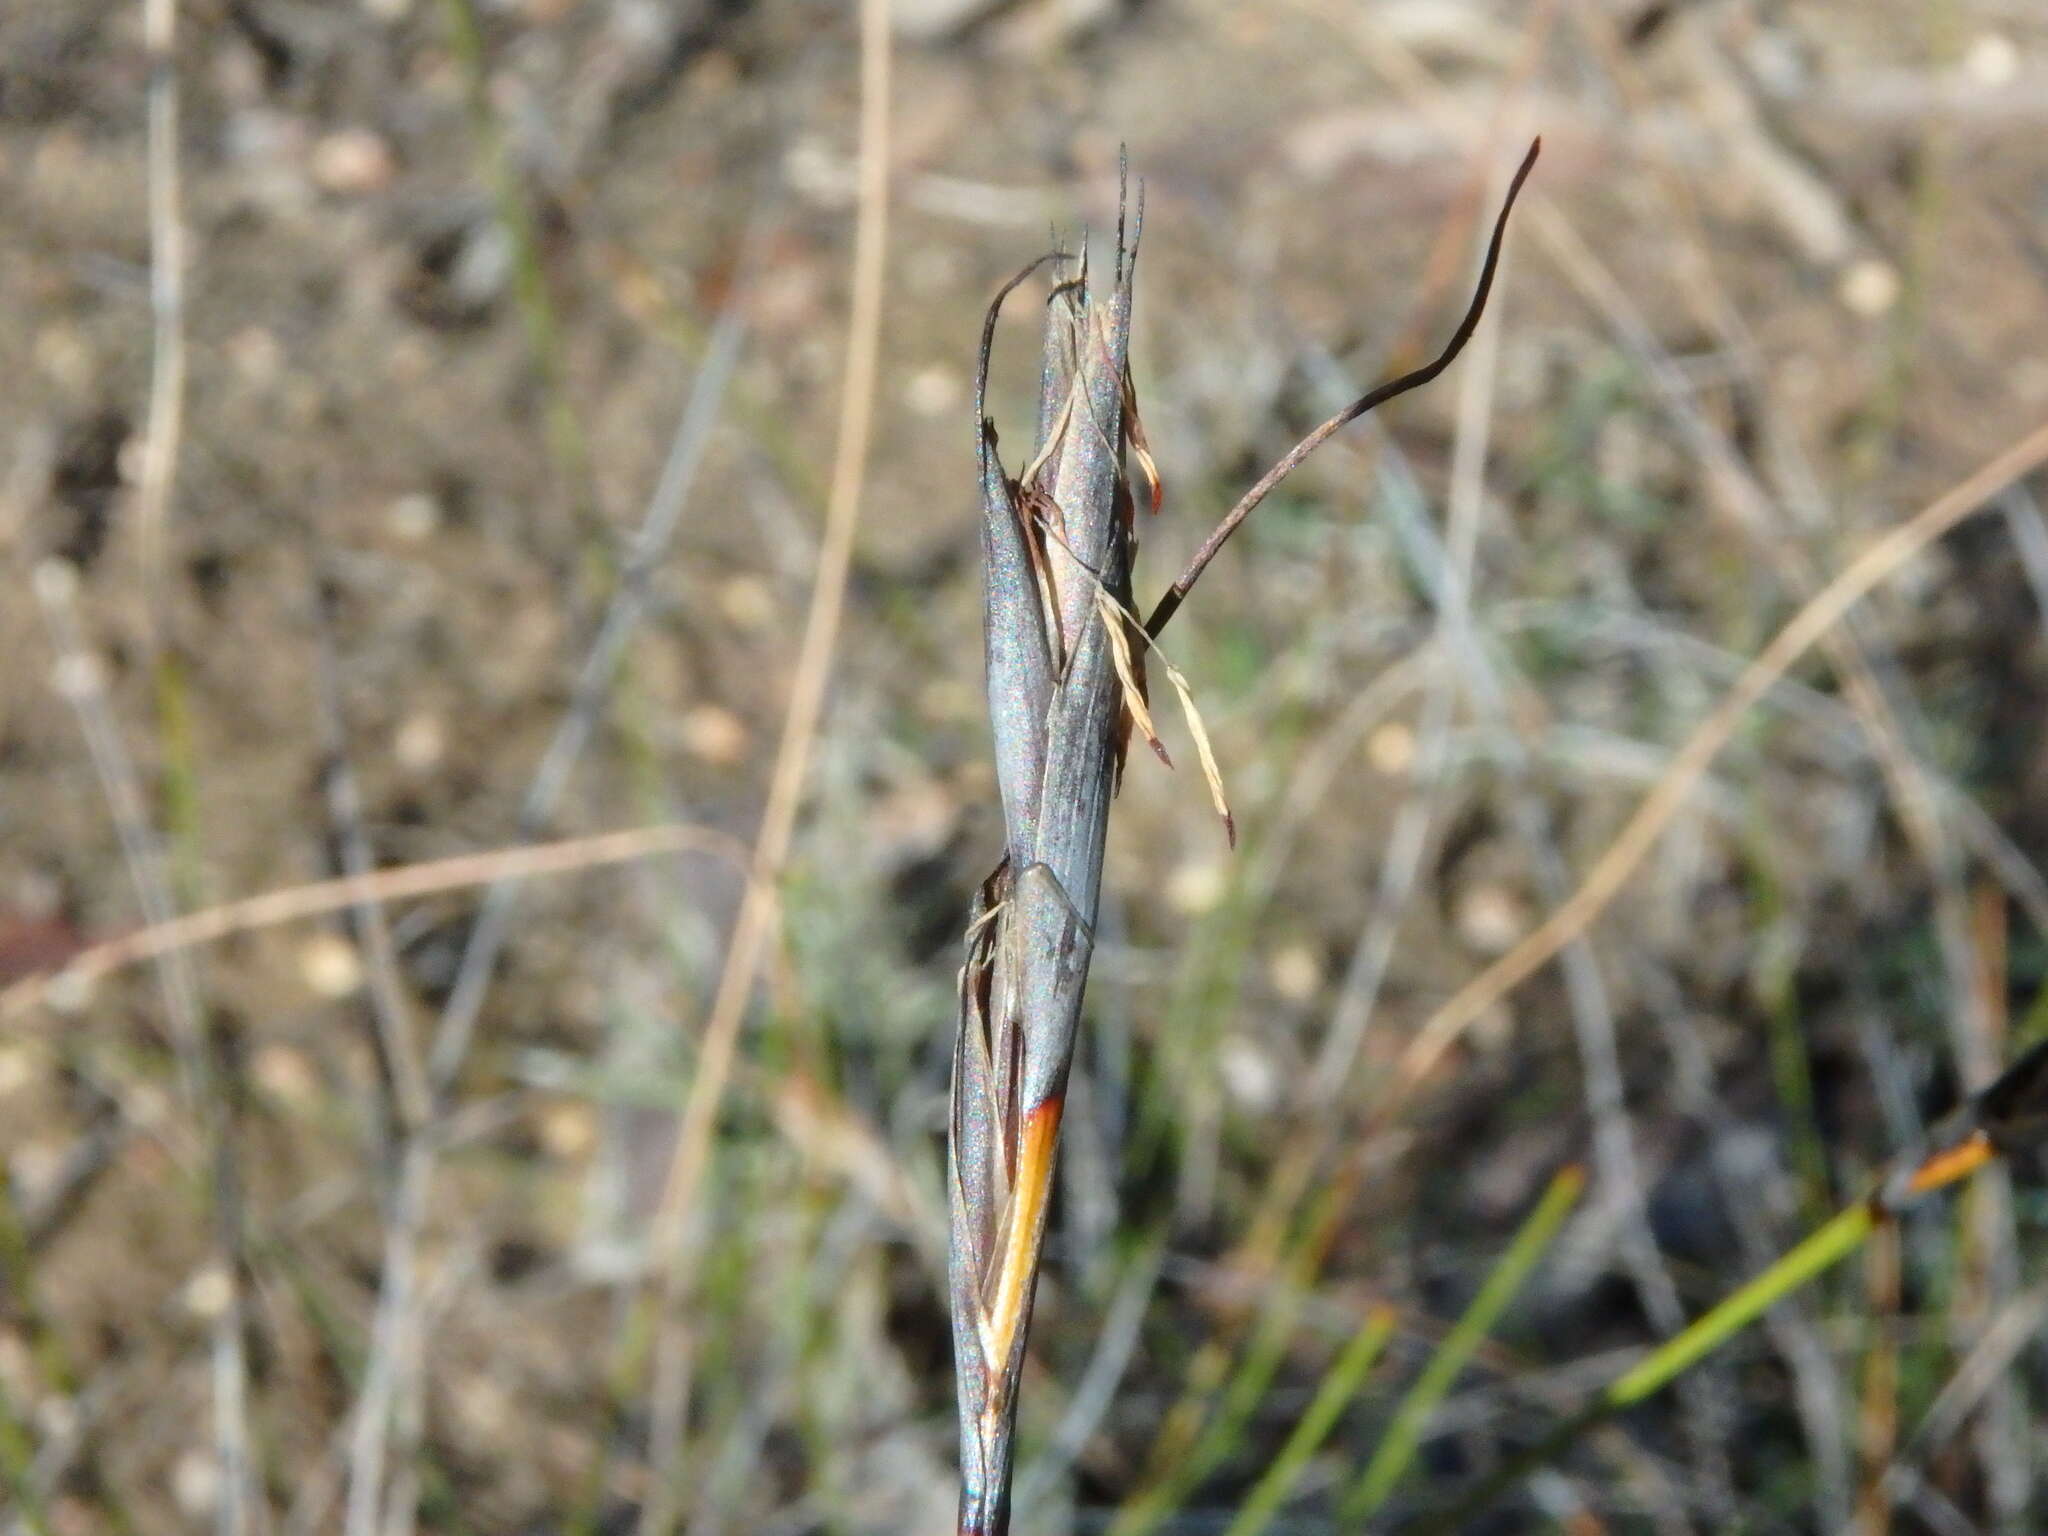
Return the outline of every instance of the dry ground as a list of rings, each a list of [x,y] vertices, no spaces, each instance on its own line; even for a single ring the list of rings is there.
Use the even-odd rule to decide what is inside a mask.
[[[690,1531],[950,1530],[951,1398],[936,1245],[957,926],[999,840],[980,689],[969,374],[982,304],[1049,233],[1111,216],[1120,142],[1146,190],[1134,367],[1169,496],[1140,566],[1150,592],[1248,480],[1346,393],[1433,346],[1461,302],[1482,221],[1529,133],[1546,145],[1488,328],[1453,375],[1335,443],[1255,519],[1168,637],[1199,696],[1245,836],[1230,855],[1173,721],[1177,774],[1136,758],[1116,814],[1090,1025],[1026,1401],[1023,1531],[1095,1530],[1176,1464],[1170,1408],[1263,1319],[1280,1364],[1158,1512],[1167,1531],[1220,1530],[1373,1300],[1399,1309],[1398,1339],[1287,1506],[1288,1529],[1320,1530],[1404,1387],[1558,1166],[1585,1160],[1592,1188],[1531,1289],[1447,1404],[1389,1527],[1440,1502],[1791,1241],[2043,1021],[2048,971],[2048,522],[2026,485],[1902,571],[1748,720],[1614,908],[1554,964],[1489,1011],[1405,1105],[1406,1146],[1356,1147],[1356,1104],[1433,1009],[1566,895],[1737,670],[1824,575],[2048,412],[2048,16],[2029,0],[1400,0],[903,1],[895,52],[891,216],[876,438],[848,607],[773,948],[690,1224],[690,1395],[680,1437],[654,1446],[630,1303],[740,884],[724,846],[535,880],[514,912],[425,1189],[388,1465],[426,1530],[628,1530],[653,1477],[674,1476]],[[147,534],[153,318],[141,0],[37,0],[0,14],[0,984],[142,923],[136,876],[186,910],[377,865],[665,821],[752,837],[817,556],[843,361],[857,153],[854,21],[834,6],[686,0],[192,0],[175,41],[189,376],[161,547]],[[9,1016],[0,1045],[0,1458],[8,1531],[182,1531],[220,1508],[212,1367],[239,1336],[256,1482],[276,1530],[336,1525],[365,1464],[351,1412],[390,1360],[373,1323],[402,1181],[390,1036],[434,1037],[478,904],[458,888],[358,914],[270,925],[191,952],[188,1075],[178,1069],[179,1011],[146,965]],[[1488,1530],[2037,1531],[2048,1514],[2032,1465],[2048,1420],[2041,1197],[1988,1182],[1905,1228],[1897,1278],[1852,1264],[1501,1508]],[[703,458],[589,740],[554,794],[531,790],[674,443]],[[1279,1167],[1305,1147],[1371,1163],[1292,1314],[1257,1254]],[[1003,323],[993,404],[1010,445],[1027,435],[1033,304]],[[223,1329],[222,1242],[239,1248],[244,1326]],[[140,786],[124,851],[119,774]]]

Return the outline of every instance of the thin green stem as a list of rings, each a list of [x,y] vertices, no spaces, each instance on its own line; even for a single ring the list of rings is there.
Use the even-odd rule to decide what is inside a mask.
[[[1871,1202],[1861,1200],[1835,1216],[1774,1263],[1610,1385],[1601,1396],[1610,1411],[1628,1407],[1657,1392],[1776,1303],[1854,1251],[1871,1232],[1878,1218]]]
[[[1575,1165],[1560,1171],[1509,1247],[1395,1411],[1394,1418],[1362,1474],[1340,1505],[1340,1523],[1349,1526],[1361,1523],[1378,1511],[1411,1464],[1429,1419],[1551,1243],[1583,1188],[1584,1171]]]
[[[1458,1531],[1527,1475],[1558,1457],[1590,1431],[1618,1413],[1653,1396],[1780,1301],[1858,1249],[1868,1237],[1893,1212],[1887,1196],[1872,1195],[1839,1212],[1764,1271],[1615,1380],[1577,1414],[1555,1427],[1542,1441],[1511,1458],[1446,1513],[1421,1527],[1421,1536]],[[1925,1157],[1898,1186],[1906,1199],[1929,1194],[1965,1179],[1994,1157],[1989,1140],[1980,1133]]]
[[[1191,1369],[1185,1389],[1155,1443],[1152,1466],[1164,1469],[1120,1509],[1108,1536],[1148,1536],[1184,1503],[1193,1490],[1230,1455],[1284,1360],[1311,1277],[1303,1247],[1300,1262],[1287,1268],[1259,1310],[1252,1337],[1227,1382],[1222,1379],[1228,1356],[1212,1338]],[[1330,1188],[1310,1213],[1311,1226],[1329,1216],[1336,1191]],[[1212,1400],[1217,1404],[1206,1424],[1201,1421]]]
[[[1325,1376],[1315,1396],[1265,1475],[1258,1481],[1227,1531],[1225,1536],[1259,1536],[1289,1496],[1311,1457],[1321,1448],[1346,1406],[1350,1403],[1393,1332],[1398,1314],[1390,1306],[1378,1305],[1369,1310],[1365,1321]]]
[[[588,448],[568,385],[561,331],[542,260],[539,227],[516,165],[510,140],[489,95],[489,70],[480,20],[473,0],[442,0],[441,8],[449,42],[463,76],[467,108],[497,217],[513,247],[513,298],[546,399],[545,428],[550,452],[562,474],[578,526],[592,539],[592,552],[604,549],[595,508],[588,503],[591,478]]]

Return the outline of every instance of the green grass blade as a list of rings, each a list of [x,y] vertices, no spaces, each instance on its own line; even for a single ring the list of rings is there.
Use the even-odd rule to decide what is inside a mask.
[[[1283,1360],[1298,1317],[1301,1293],[1291,1282],[1281,1287],[1260,1314],[1254,1335],[1210,1419],[1160,1480],[1136,1494],[1120,1511],[1109,1529],[1109,1536],[1149,1536],[1183,1504],[1196,1486],[1230,1454],[1246,1422]],[[1201,1411],[1200,1397],[1214,1395],[1197,1383],[1195,1392],[1182,1405],[1191,1416]]]
[[[1882,1220],[1889,1220],[1895,1208],[1875,1194],[1840,1211],[1765,1270],[1614,1381],[1577,1414],[1558,1425],[1546,1438],[1501,1466],[1443,1516],[1424,1525],[1425,1536],[1457,1530],[1530,1473],[1568,1451],[1585,1434],[1618,1413],[1654,1395],[1789,1294],[1855,1251]],[[1903,1188],[1904,1199],[1923,1196],[1965,1180],[1996,1155],[1992,1142],[1981,1132],[1926,1157],[1911,1173]]]
[[[1149,1536],[1181,1507],[1195,1488],[1239,1446],[1243,1432],[1282,1364],[1295,1329],[1311,1272],[1298,1249],[1279,1284],[1270,1290],[1234,1372],[1225,1380],[1228,1357],[1218,1353],[1212,1370],[1197,1366],[1154,1451],[1165,1450],[1154,1466],[1164,1468],[1120,1509],[1107,1536]],[[1310,1212],[1307,1229],[1312,1231],[1330,1212],[1338,1190],[1326,1189]]]
[[[1353,1398],[1392,1333],[1397,1315],[1393,1309],[1380,1304],[1369,1311],[1367,1318],[1322,1381],[1315,1396],[1270,1468],[1254,1487],[1225,1536],[1258,1536],[1286,1501],[1307,1464],[1328,1437],[1342,1411]]]
[[[1584,1185],[1584,1171],[1575,1165],[1560,1171],[1509,1247],[1396,1410],[1387,1431],[1357,1482],[1339,1506],[1340,1525],[1354,1526],[1377,1512],[1410,1465],[1429,1418],[1551,1243]]]
[[[1821,1226],[1757,1277],[1740,1288],[1613,1383],[1602,1393],[1602,1402],[1610,1409],[1626,1408],[1655,1393],[1780,1300],[1852,1252],[1868,1234],[1877,1220],[1870,1201],[1859,1201]]]

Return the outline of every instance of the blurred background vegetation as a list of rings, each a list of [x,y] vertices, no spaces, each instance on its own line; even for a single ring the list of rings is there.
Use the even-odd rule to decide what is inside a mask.
[[[1907,566],[1749,716],[1613,908],[1468,1030],[1384,1124],[1360,1109],[1424,1019],[1568,895],[1750,654],[1868,542],[2048,413],[2048,17],[2033,0],[894,0],[887,248],[873,446],[846,605],[768,951],[668,1269],[681,1328],[649,1328],[649,1247],[771,773],[818,557],[844,369],[859,153],[856,19],[839,6],[730,0],[188,0],[34,0],[0,19],[0,980],[15,1001],[0,1034],[0,1526],[21,1531],[632,1531],[658,1488],[688,1532],[950,1531],[954,1424],[942,1281],[944,1109],[959,928],[1001,839],[982,705],[970,369],[983,304],[1051,235],[1113,218],[1120,143],[1146,191],[1133,366],[1168,498],[1139,562],[1147,598],[1250,479],[1338,402],[1433,350],[1457,313],[1504,174],[1534,132],[1546,143],[1486,327],[1450,376],[1335,440],[1255,516],[1166,639],[1201,704],[1243,836],[1229,852],[1176,721],[1159,711],[1180,772],[1134,756],[1120,802],[1022,1423],[1020,1530],[1223,1530],[1314,1400],[1335,1414],[1269,1528],[1329,1531],[1407,1389],[1562,1167],[1584,1164],[1586,1192],[1429,1422],[1383,1526],[1423,1519],[1839,1206],[2048,1016],[2048,523],[2028,482]],[[2033,1532],[2044,1527],[2048,1204],[1994,1174],[1914,1217],[1646,1407],[1588,1437],[1468,1530]],[[428,892],[301,917],[245,911],[235,933],[80,982],[36,979],[145,923],[339,875],[627,829],[675,826],[485,898],[471,869]],[[1035,397],[1035,304],[1001,325],[991,405],[1015,464]]]

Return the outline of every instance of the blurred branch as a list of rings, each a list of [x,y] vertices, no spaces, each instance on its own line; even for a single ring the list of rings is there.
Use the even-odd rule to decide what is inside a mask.
[[[169,948],[156,955],[158,979],[187,1106],[201,1130],[203,1195],[212,1218],[209,1262],[219,1283],[218,1305],[210,1319],[210,1380],[215,1456],[220,1483],[214,1523],[218,1536],[241,1536],[261,1517],[251,1463],[244,1325],[241,1184],[231,1111],[213,1061],[214,1045],[196,972],[185,953]],[[70,564],[52,559],[38,568],[32,581],[56,652],[59,687],[76,714],[144,916],[160,929],[174,921],[175,900],[161,842],[149,820],[140,781],[105,693],[103,663],[90,651],[76,608],[77,571]]]

